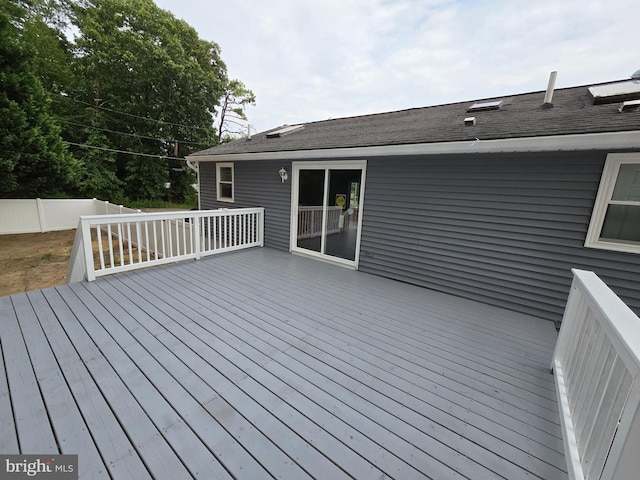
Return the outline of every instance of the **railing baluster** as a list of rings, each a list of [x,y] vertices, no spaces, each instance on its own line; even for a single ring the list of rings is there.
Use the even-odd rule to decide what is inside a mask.
[[[131,225],[128,221],[126,224],[127,228],[127,240],[128,246],[129,260],[129,264],[133,264],[134,262],[132,244]]]
[[[113,242],[112,235],[111,224],[107,224],[108,245],[109,245],[110,267],[110,268],[114,268],[115,266],[113,247]]]
[[[212,217],[208,216],[207,218],[206,216],[207,228],[207,234],[208,244],[207,250],[213,250],[212,245],[211,228],[212,230]]]
[[[120,262],[121,266],[124,266],[124,249],[123,240],[122,223],[117,223],[118,237],[118,241],[120,257]]]
[[[170,257],[174,257],[173,250],[172,226],[171,221],[172,220],[168,220],[166,225],[168,245],[168,256]]]
[[[165,233],[165,227],[166,221],[161,219],[160,224],[160,228],[162,244],[162,257],[166,259],[166,254]]]
[[[136,221],[135,223],[136,227],[136,238],[138,254],[138,263],[142,263],[143,261],[143,247],[141,237],[140,221]]]
[[[183,254],[186,255],[188,254],[187,250],[186,231],[186,223],[183,218],[182,220],[180,220],[182,224],[183,244]]]
[[[213,220],[213,227],[212,225],[213,233],[213,246],[212,250],[214,251],[218,249],[219,243],[218,237],[219,233],[219,227],[218,223],[220,218],[219,216],[215,216],[212,220]]]
[[[100,224],[97,224],[96,227],[97,242],[98,246],[99,256],[100,266],[100,270],[104,270],[105,268],[104,256],[102,239],[102,235],[101,228]]]
[[[147,262],[151,261],[150,246],[149,237],[148,222],[146,221],[144,222],[145,230],[145,242],[146,252]]]

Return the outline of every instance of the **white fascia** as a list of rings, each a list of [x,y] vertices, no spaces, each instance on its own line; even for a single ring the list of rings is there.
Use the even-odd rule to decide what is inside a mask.
[[[640,131],[634,131],[554,136],[547,136],[489,140],[478,139],[471,141],[429,143],[397,145],[286,151],[204,155],[192,155],[186,158],[193,161],[206,162],[257,160],[266,160],[350,158],[367,158],[385,156],[491,153],[510,152],[576,151],[585,150],[616,150],[640,148]]]

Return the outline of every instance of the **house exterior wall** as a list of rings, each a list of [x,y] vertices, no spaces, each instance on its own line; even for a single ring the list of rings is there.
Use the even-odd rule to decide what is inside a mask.
[[[592,249],[583,247],[606,155],[598,152],[566,153],[547,154],[506,154],[485,156],[462,156],[384,159],[369,160],[368,165],[360,261],[360,270],[553,320],[561,319],[571,282],[571,267],[593,270],[636,312],[640,311],[640,255]]]
[[[200,164],[201,209],[265,207],[265,231],[264,236],[265,246],[285,250],[289,250],[289,238],[291,187],[291,178],[286,183],[282,183],[278,173],[281,167],[285,167],[291,174],[291,162],[254,161],[256,162],[234,162],[234,203],[216,201],[216,162],[204,162]]]
[[[465,155],[368,159],[359,270],[556,321],[561,319],[571,282],[571,268],[594,270],[635,312],[640,312],[640,255],[592,249],[583,247],[607,152],[564,152],[539,154],[495,154],[482,157]],[[283,166],[291,173],[291,162],[244,161],[235,163],[235,204],[216,202],[215,181],[215,163],[201,163],[201,208],[265,207],[265,245],[284,250],[289,248],[291,178],[283,185],[276,172]]]

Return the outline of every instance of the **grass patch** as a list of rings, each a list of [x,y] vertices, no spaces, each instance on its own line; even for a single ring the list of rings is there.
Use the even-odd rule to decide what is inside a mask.
[[[52,259],[53,255],[51,252],[48,252],[43,255],[42,254],[41,260],[46,261],[50,261]]]

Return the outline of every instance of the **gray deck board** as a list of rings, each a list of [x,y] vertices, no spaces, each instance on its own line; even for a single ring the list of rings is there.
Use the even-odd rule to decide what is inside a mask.
[[[40,322],[62,371],[89,429],[97,447],[113,478],[146,478],[148,471],[125,432],[112,411],[107,401],[103,396],[91,373],[86,367],[58,319],[71,318],[71,322],[75,322],[75,317],[58,293],[53,288],[29,295],[41,294],[50,306],[52,315],[43,315]],[[34,307],[41,314],[36,302],[32,300]]]
[[[468,478],[472,479],[513,478],[567,479],[553,381],[547,370],[556,340],[554,323],[269,249],[251,250],[107,277],[91,282],[0,298],[0,450],[4,453],[79,453],[82,478],[198,478]]]
[[[17,435],[14,419],[13,411],[5,367],[5,360],[1,342],[0,340],[0,432],[3,432],[0,436],[0,452],[4,452],[8,454],[15,454],[19,451]],[[0,318],[5,318],[3,314]]]
[[[526,452],[531,451],[537,451],[538,455],[544,455],[545,460],[549,461],[559,468],[563,467],[563,457],[557,450],[549,449],[545,443],[550,441],[561,449],[562,443],[558,437],[551,437],[542,435],[538,442],[534,442],[522,435],[521,431],[529,431],[532,425],[523,423],[517,418],[505,417],[513,421],[512,431],[504,428],[501,433],[503,438],[507,438],[508,442],[502,447],[501,455],[509,455],[517,460],[519,464],[538,472],[545,478],[553,473],[553,467],[549,473],[545,462],[539,462]],[[468,423],[480,425],[480,431],[474,430],[470,430],[466,434],[477,443],[482,444],[494,444],[497,443],[482,430],[501,430],[494,425],[495,417],[504,417],[497,411],[493,411],[493,416],[487,419],[481,417],[469,419],[473,416],[473,405],[460,408],[456,412],[462,421],[461,429]],[[446,415],[439,420],[445,425],[461,421],[456,416]],[[442,412],[452,408],[449,403],[451,393],[445,399],[445,404],[441,401],[438,406]],[[382,358],[369,358],[367,365],[375,365],[378,369]],[[243,288],[235,288],[239,291],[246,291],[252,288],[258,288],[257,284]],[[270,298],[270,306],[272,307],[278,303],[277,296]],[[232,290],[223,290],[219,293],[224,293],[227,298],[231,295],[233,295]],[[333,338],[327,338],[326,345],[340,340]],[[356,336],[351,334],[350,343],[357,343],[359,340],[352,338]],[[245,300],[244,302],[238,301],[238,305],[242,304],[245,309],[248,302]],[[522,450],[510,450],[513,445],[519,446]],[[312,325],[317,335],[317,330],[318,320]],[[287,323],[290,325],[295,319],[289,319]],[[419,398],[424,397],[424,394],[430,394],[426,390]],[[514,478],[513,472],[508,475],[508,478]],[[413,378],[413,382],[420,382],[420,379]],[[305,337],[305,341],[309,341],[309,337]],[[335,327],[329,330],[336,331]],[[198,288],[194,283],[193,288]],[[405,384],[405,391],[408,389]],[[216,272],[221,272],[217,268]],[[187,282],[187,278],[182,279]],[[408,385],[413,385],[410,381]],[[487,457],[486,451],[484,456]]]
[[[13,306],[7,304],[7,300],[2,299],[2,320],[0,324],[0,337],[2,341],[4,360],[16,427],[18,443],[21,450],[34,451],[41,453],[54,453],[58,451],[58,446],[41,392],[39,383],[33,369],[24,337],[17,319],[21,314],[32,320],[33,312],[25,305],[26,294],[17,294],[12,299]]]
[[[14,304],[19,315],[19,321],[24,337],[28,339],[27,345],[32,365],[38,381],[55,436],[61,451],[78,453],[78,467],[80,471],[93,471],[95,478],[108,478],[107,470],[95,446],[94,442],[57,361],[51,349],[47,338],[40,325],[40,320],[52,315],[51,310],[39,291],[14,298]]]

